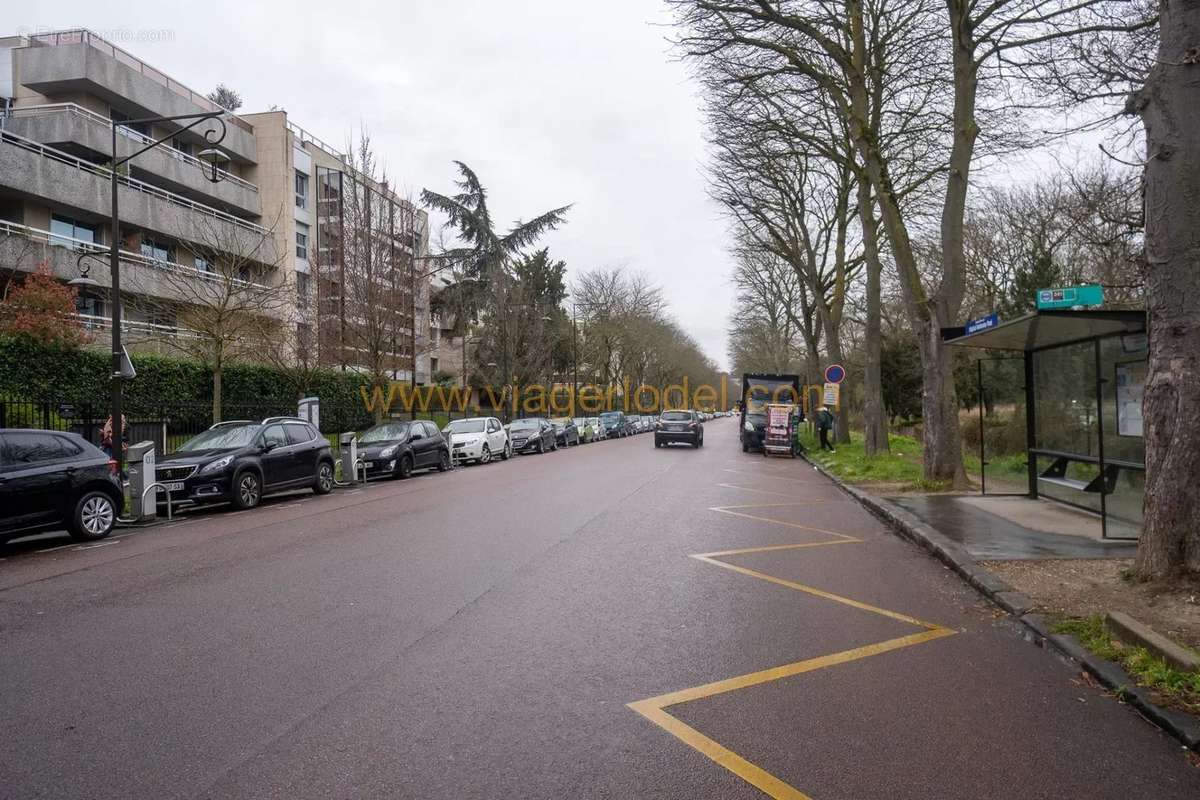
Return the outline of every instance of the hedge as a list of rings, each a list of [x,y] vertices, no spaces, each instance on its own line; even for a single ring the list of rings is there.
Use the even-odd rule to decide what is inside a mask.
[[[27,338],[0,336],[0,398],[105,407],[110,390],[111,356],[101,351],[85,349],[60,349],[41,345]],[[161,414],[163,409],[172,409],[175,416],[186,413],[197,417],[197,422],[209,421],[212,398],[212,371],[194,360],[147,354],[131,354],[137,377],[127,382],[125,394],[126,413],[132,418]],[[224,368],[222,402],[225,417],[295,414],[300,395],[286,371],[263,365],[237,363]],[[320,370],[315,374],[306,394],[321,397],[321,427],[327,431],[358,430],[371,423],[358,391],[365,381],[361,375],[333,370]]]

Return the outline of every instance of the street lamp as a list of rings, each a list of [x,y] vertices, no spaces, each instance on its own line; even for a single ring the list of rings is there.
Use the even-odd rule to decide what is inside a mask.
[[[118,168],[139,155],[160,145],[207,120],[214,120],[220,127],[219,132],[212,127],[204,132],[204,138],[210,147],[200,152],[197,157],[210,169],[202,168],[202,173],[210,182],[217,183],[222,179],[220,166],[229,160],[227,155],[214,147],[224,139],[227,131],[225,123],[221,118],[225,110],[198,114],[148,117],[110,122],[112,161],[110,165],[110,233],[109,264],[111,275],[112,339],[111,412],[113,422],[112,457],[117,463],[118,472],[122,472],[124,467],[123,428],[123,362],[125,355],[121,340],[120,247],[118,190],[119,182]],[[125,157],[118,157],[118,128],[161,123],[180,123],[189,121],[178,130],[147,144]],[[91,287],[100,285],[88,276],[87,271],[80,264],[81,276],[69,282],[73,286]],[[85,253],[77,260],[77,264],[89,256],[96,257],[91,253]]]

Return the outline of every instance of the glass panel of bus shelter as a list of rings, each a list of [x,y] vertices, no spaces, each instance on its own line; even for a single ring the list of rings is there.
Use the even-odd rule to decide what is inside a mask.
[[[1035,448],[1086,458],[1097,458],[1099,453],[1099,412],[1097,400],[1095,345],[1093,340],[1034,352]],[[1082,491],[1082,486],[1092,481],[1100,472],[1095,464],[1067,459],[1065,473],[1059,480],[1038,478],[1038,494],[1100,512],[1100,494]],[[1059,460],[1059,456],[1038,456],[1036,465],[1039,476],[1045,475]]]
[[[976,451],[982,455],[981,487],[984,494],[1026,494],[1028,490],[1027,451],[1027,429],[1024,360],[1022,356],[984,358],[978,366],[978,376],[981,386],[978,424],[975,431],[982,444]]]
[[[1100,341],[1104,449],[1106,462],[1112,462],[1116,478],[1112,493],[1106,497],[1106,510],[1108,517],[1108,536],[1115,538],[1135,538],[1140,535],[1143,522],[1144,471],[1145,455],[1141,413],[1142,387],[1145,380],[1148,354],[1145,334],[1108,337]],[[1142,465],[1142,470],[1131,465]]]

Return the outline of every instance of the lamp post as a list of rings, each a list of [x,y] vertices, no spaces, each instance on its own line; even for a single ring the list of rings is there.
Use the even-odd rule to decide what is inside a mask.
[[[203,133],[208,144],[214,146],[223,141],[227,127],[221,117],[226,111],[197,114],[148,117],[110,122],[112,161],[110,165],[110,234],[109,263],[111,278],[112,375],[111,380],[112,457],[117,463],[118,473],[123,472],[125,456],[123,445],[123,408],[124,350],[121,339],[120,248],[118,192],[119,180],[118,168],[132,159],[207,120],[215,120],[220,126],[220,132],[210,128]],[[191,121],[178,130],[155,140],[126,156],[118,158],[117,139],[119,126],[129,127],[133,125]],[[212,146],[197,154],[198,158],[211,166],[211,174],[203,170],[206,178],[213,183],[220,182],[219,165],[230,160],[223,152]],[[82,286],[97,285],[84,271],[81,278],[70,281],[69,285]]]

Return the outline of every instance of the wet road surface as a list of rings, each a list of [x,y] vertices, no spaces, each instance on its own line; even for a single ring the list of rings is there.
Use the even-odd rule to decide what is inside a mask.
[[[740,453],[734,418],[708,422],[705,448],[656,450],[646,435],[315,497],[290,495],[249,513],[212,512],[83,547],[56,538],[0,547],[0,798],[755,798],[1181,798],[1200,798],[1200,776],[1175,743],[1120,704],[1081,682],[1076,671],[1021,639],[1014,626],[940,565],[897,537],[803,463]]]

